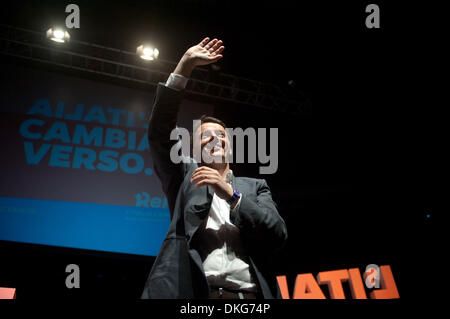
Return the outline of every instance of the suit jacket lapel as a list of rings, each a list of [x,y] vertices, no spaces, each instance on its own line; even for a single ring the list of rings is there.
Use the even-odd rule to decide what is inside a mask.
[[[189,244],[198,228],[206,217],[207,217],[211,206],[214,193],[210,186],[206,186],[206,190],[204,187],[201,192],[200,189],[195,192],[195,204],[187,209],[184,213],[185,228],[185,232],[188,237]],[[194,187],[193,185],[189,187]]]
[[[233,190],[237,190],[242,194],[243,194],[247,191],[244,189],[244,185],[239,177],[235,177],[234,173],[232,176],[232,184]],[[236,225],[235,220],[236,222],[236,218],[235,214],[231,214],[231,211],[230,214],[230,222]],[[245,196],[244,194],[243,196]]]
[[[211,199],[212,200],[214,193],[213,189],[211,188],[213,187],[207,186],[206,185],[207,189],[208,199]]]

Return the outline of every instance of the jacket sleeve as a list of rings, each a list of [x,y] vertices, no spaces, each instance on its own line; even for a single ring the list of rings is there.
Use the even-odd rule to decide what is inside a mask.
[[[161,182],[163,190],[167,198],[169,207],[172,219],[173,215],[173,211],[177,194],[186,171],[186,164],[182,161],[177,164],[171,161],[170,152],[173,146],[178,143],[181,144],[181,140],[171,140],[170,135],[171,131],[176,128],[176,124],[178,113],[182,98],[182,91],[165,86],[163,83],[159,83],[157,89],[149,121],[148,132],[149,149],[153,162],[154,170]]]
[[[241,234],[245,244],[252,250],[259,250],[267,252],[269,250],[274,252],[282,248],[287,240],[287,229],[283,218],[279,215],[276,204],[272,199],[271,193],[267,183],[263,178],[259,183],[256,197],[243,195],[238,210],[233,212],[234,224],[240,228]]]

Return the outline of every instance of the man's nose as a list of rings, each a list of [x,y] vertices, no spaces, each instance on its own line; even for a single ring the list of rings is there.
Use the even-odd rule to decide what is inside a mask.
[[[217,138],[218,141],[220,141],[223,139],[215,133],[212,133],[210,137],[210,141],[213,141],[215,137],[216,138]]]

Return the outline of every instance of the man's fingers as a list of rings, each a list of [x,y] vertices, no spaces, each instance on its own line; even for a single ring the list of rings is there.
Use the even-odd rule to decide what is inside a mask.
[[[196,181],[200,180],[204,178],[209,177],[208,175],[204,174],[198,174],[200,175],[192,176],[191,179],[191,183],[195,182]]]
[[[216,38],[214,39],[207,44],[206,43],[205,49],[209,50],[218,40]]]
[[[206,179],[201,181],[195,185],[196,188],[207,185],[210,185],[212,182],[212,180]]]
[[[224,52],[222,51],[226,48],[224,46],[220,46],[222,47],[219,47],[215,53],[218,54],[220,54],[222,52]]]
[[[222,40],[218,40],[209,50],[211,53],[217,50],[223,42]]]
[[[194,173],[205,170],[208,171],[215,171],[215,170],[207,166],[202,166],[198,167],[198,168],[194,170]]]
[[[214,52],[212,54],[214,57],[220,54],[225,48],[226,47],[222,46],[219,48]]]
[[[193,176],[197,174],[197,173],[202,171],[205,170],[203,166],[201,167],[200,167],[194,170],[194,171],[192,175]]]
[[[197,168],[196,168],[193,173],[194,174],[200,171],[204,171],[217,172],[217,171],[207,166],[201,166]]]
[[[195,177],[191,178],[191,184],[197,184],[203,181],[208,180],[210,184],[211,183],[216,180],[215,176],[206,174],[201,174],[203,175],[198,175]]]
[[[213,169],[209,167],[205,166],[203,166],[198,168],[193,172],[192,177],[193,177],[201,173],[210,173],[215,174],[218,172]]]
[[[208,37],[204,38],[199,44],[199,46],[203,47],[209,42],[210,38]]]
[[[192,182],[199,179],[207,177],[213,178],[217,176],[213,173],[207,172],[200,172],[194,175],[194,173],[191,178],[191,182]]]

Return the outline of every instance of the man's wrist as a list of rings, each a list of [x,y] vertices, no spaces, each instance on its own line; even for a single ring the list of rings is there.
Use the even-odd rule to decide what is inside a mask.
[[[233,193],[227,201],[230,205],[230,208],[233,209],[239,201],[240,197],[241,197],[241,193],[238,191],[237,190],[233,190]]]
[[[171,73],[169,76],[169,77],[166,82],[166,86],[174,89],[181,90],[185,89],[187,85],[187,83],[189,79],[188,78],[178,74]]]
[[[193,62],[188,56],[184,55],[183,55],[176,67],[173,73],[181,75],[188,78],[190,77],[192,72],[195,67],[194,63]]]

